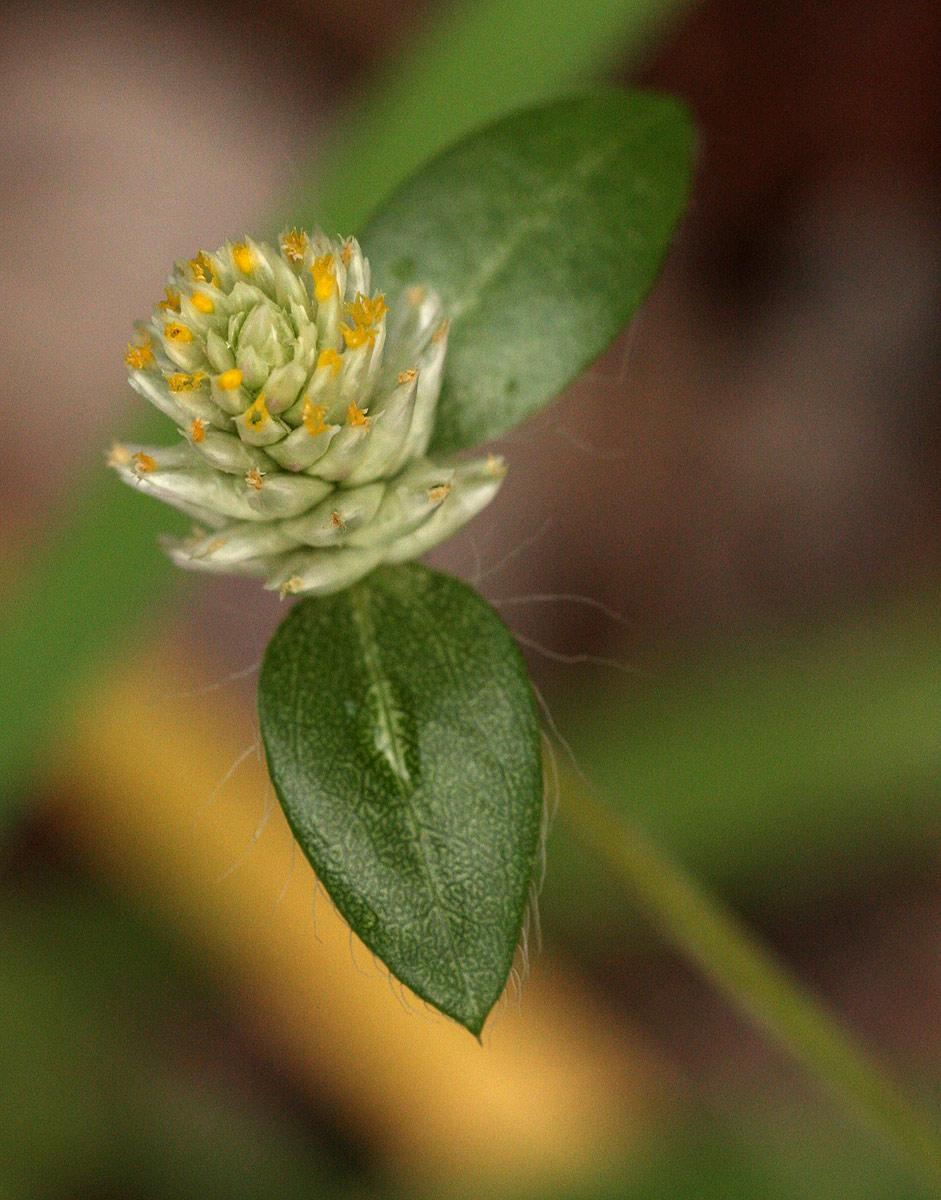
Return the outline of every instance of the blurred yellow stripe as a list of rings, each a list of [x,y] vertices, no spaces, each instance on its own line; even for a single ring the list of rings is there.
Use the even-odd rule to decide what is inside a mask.
[[[290,832],[276,804],[261,835],[251,844],[266,801],[266,774],[257,754],[248,755],[209,803],[213,791],[254,736],[249,716],[220,692],[187,698],[194,676],[151,658],[102,683],[82,707],[65,767],[69,796],[62,815],[80,847],[138,903],[154,910],[196,948],[274,1055],[320,1105],[334,1106],[343,1125],[369,1141],[383,1166],[399,1183],[424,1191],[447,1185],[522,1195],[531,1189],[557,1189],[624,1165],[648,1121],[656,1088],[652,1066],[630,1030],[615,1023],[562,964],[544,955],[537,958],[519,1009],[511,1002],[490,1019],[482,1048],[464,1031],[429,1010],[389,981],[320,892],[314,905],[315,879],[300,852],[292,860]]]

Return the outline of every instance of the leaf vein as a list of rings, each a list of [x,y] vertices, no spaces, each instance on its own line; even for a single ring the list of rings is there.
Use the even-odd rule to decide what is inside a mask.
[[[511,228],[502,244],[481,263],[476,273],[468,279],[463,301],[457,300],[448,305],[448,315],[453,320],[461,319],[481,306],[484,298],[493,283],[510,262],[518,249],[528,237],[550,223],[546,208],[556,204],[573,190],[572,185],[584,175],[589,174],[604,163],[618,148],[619,142],[612,140],[591,154],[587,154],[562,175],[540,198],[544,208],[532,210]]]

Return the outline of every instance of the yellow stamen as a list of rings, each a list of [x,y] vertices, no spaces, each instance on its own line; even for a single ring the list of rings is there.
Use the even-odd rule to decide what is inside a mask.
[[[122,467],[127,466],[132,462],[132,457],[128,449],[122,444],[114,442],[108,454],[107,463],[110,467]]]
[[[178,322],[170,322],[165,325],[164,332],[166,338],[171,341],[182,343],[190,343],[193,339],[193,334],[190,329]]]
[[[303,586],[303,579],[295,574],[280,586],[279,593],[282,600],[288,595],[296,594]]]
[[[194,259],[189,260],[188,264],[195,282],[210,283],[218,287],[219,280],[211,259],[205,252],[199,251]]]
[[[135,465],[135,469],[139,474],[151,471],[156,467],[156,462],[152,457],[142,452],[137,452],[131,456]]]
[[[245,417],[246,423],[250,426],[257,429],[268,421],[269,415],[266,407],[264,394],[260,393],[252,405],[246,410]]]
[[[222,372],[217,378],[216,382],[219,388],[224,391],[231,391],[236,389],[241,385],[243,377],[241,370],[234,368]]]
[[[322,405],[314,405],[308,396],[305,400],[302,410],[302,421],[310,435],[315,437],[327,431],[327,426],[325,422],[326,407]]]
[[[429,489],[427,494],[429,501],[434,503],[442,501],[446,498],[450,491],[452,485],[449,483],[444,483],[436,485]]]
[[[238,243],[232,246],[232,254],[233,260],[237,268],[244,274],[251,274],[253,267],[253,260],[251,252],[245,244]]]
[[[252,468],[247,473],[245,477],[246,483],[257,491],[261,491],[263,484],[263,477],[261,472],[256,468]]]
[[[376,330],[372,328],[364,328],[358,325],[351,327],[341,323],[339,327],[347,347],[351,349],[357,349],[368,343],[374,343],[376,336]]]
[[[294,228],[290,233],[283,236],[281,240],[281,246],[283,254],[293,263],[297,263],[303,260],[304,255],[309,245],[309,240],[307,234]]]
[[[171,311],[176,313],[180,312],[180,293],[166,287],[166,300],[158,302],[158,308],[165,312]]]
[[[194,308],[199,312],[205,315],[212,314],[215,310],[215,305],[211,298],[200,292],[194,292],[191,297],[191,302]]]
[[[449,318],[445,318],[435,331],[432,337],[432,342],[439,342],[445,338],[448,332],[450,322]]]
[[[414,307],[418,307],[424,302],[427,297],[427,289],[420,285],[409,288],[406,294],[409,304]]]
[[[356,325],[364,328],[376,324],[388,310],[388,306],[384,303],[384,293],[379,293],[371,299],[359,292],[354,301],[344,305],[344,311],[352,317]]]
[[[355,325],[361,327],[366,327],[372,323],[367,307],[369,300],[362,293],[358,293],[354,301],[343,304],[343,311],[351,316]]]
[[[344,265],[348,265],[351,259],[353,252],[352,240],[348,239],[343,244],[340,253],[341,259]]]
[[[363,411],[358,406],[354,401],[348,407],[346,417],[349,425],[355,427],[367,427],[369,424],[369,419]]]
[[[195,418],[190,428],[190,437],[192,441],[198,444],[203,442],[205,435],[205,427],[204,422],[199,418]]]
[[[310,268],[314,280],[315,294],[318,303],[326,303],[331,297],[336,289],[336,280],[333,268],[333,255],[329,253],[315,259]]]
[[[125,360],[126,365],[134,369],[143,369],[148,363],[153,361],[154,358],[150,341],[149,340],[140,345],[135,345],[129,342]]]
[[[384,299],[384,293],[377,293],[372,299],[371,305],[372,321],[377,322],[389,311]]]
[[[341,515],[338,511],[334,510],[331,515],[331,523],[333,527],[341,530],[345,529],[345,523]]]
[[[167,377],[167,383],[173,393],[196,391],[206,377],[206,372],[199,371],[191,375],[183,372],[177,372]]]
[[[413,368],[400,372],[398,376],[398,384],[403,385],[413,382],[416,378],[418,374],[417,369]]]
[[[329,367],[332,371],[334,375],[338,373],[342,365],[342,359],[339,353],[333,349],[328,348],[321,351],[318,357],[316,365],[318,369],[325,367]]]

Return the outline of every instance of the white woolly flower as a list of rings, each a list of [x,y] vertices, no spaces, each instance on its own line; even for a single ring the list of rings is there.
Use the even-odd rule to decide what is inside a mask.
[[[131,386],[173,420],[183,440],[169,447],[114,446],[109,461],[125,481],[192,515],[202,528],[188,539],[167,539],[167,551],[178,565],[202,570],[259,576],[283,594],[335,592],[379,565],[417,557],[461,527],[493,498],[506,471],[500,458],[436,463],[424,456],[433,428],[449,329],[436,294],[416,287],[387,305],[382,293],[371,295],[369,266],[354,238],[341,242],[292,230],[281,235],[279,248],[247,240],[175,265],[166,294],[125,355]]]

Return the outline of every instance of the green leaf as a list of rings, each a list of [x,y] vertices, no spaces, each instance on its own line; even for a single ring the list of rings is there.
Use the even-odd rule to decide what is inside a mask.
[[[413,991],[477,1035],[505,985],[519,937],[537,848],[543,802],[539,728],[527,674],[516,644],[488,604],[465,584],[425,568],[410,565],[380,570],[344,593],[300,601],[277,630],[264,658],[258,692],[260,724],[271,778],[294,834],[337,907],[364,943]]]
[[[439,290],[452,325],[433,449],[450,452],[504,433],[550,401],[608,345],[637,309],[651,287],[686,202],[691,170],[693,131],[685,110],[678,100],[655,94],[605,90],[533,108],[492,124],[443,153],[405,183],[364,230],[361,239],[377,281],[387,287],[426,284]]]

